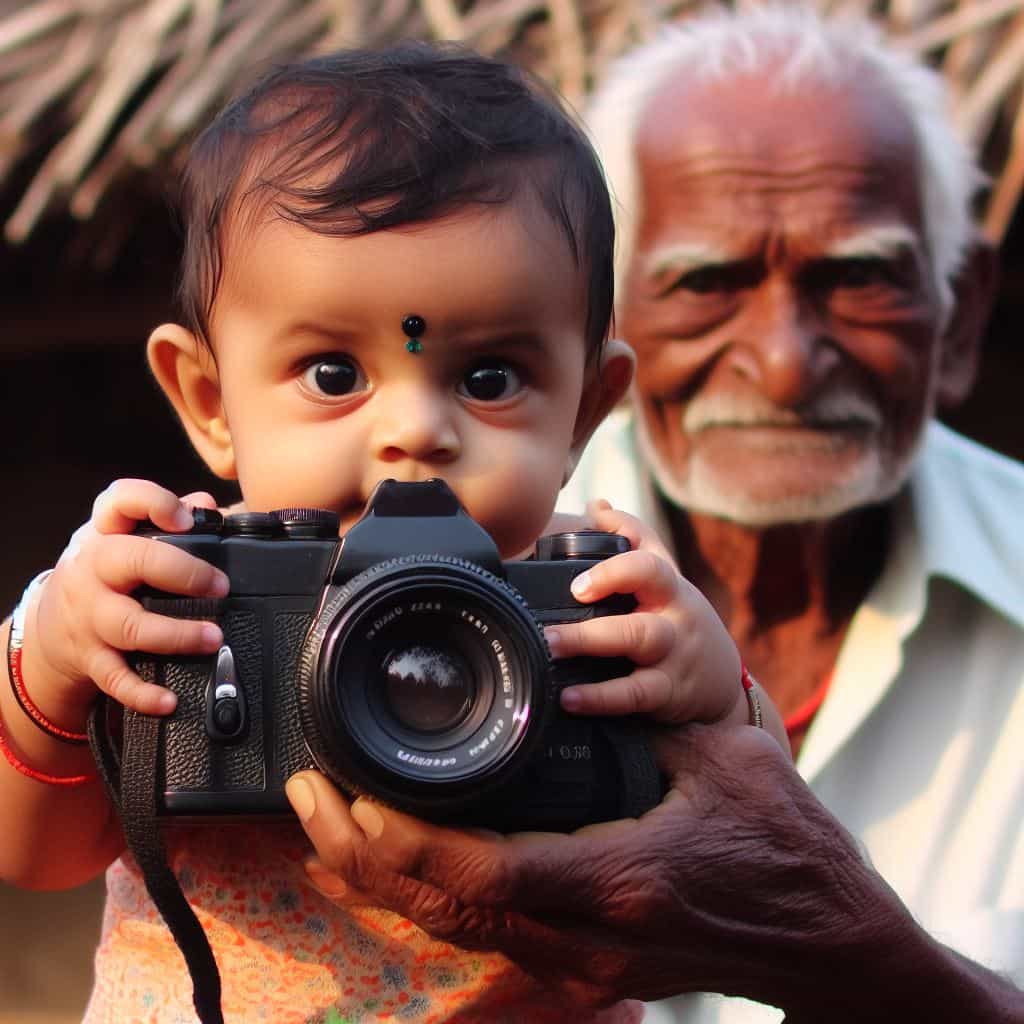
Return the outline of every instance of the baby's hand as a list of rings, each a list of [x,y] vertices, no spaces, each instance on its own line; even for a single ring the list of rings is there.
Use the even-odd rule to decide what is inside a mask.
[[[206,598],[224,597],[228,590],[228,577],[206,562],[171,545],[132,534],[137,522],[148,519],[164,532],[186,532],[192,525],[192,507],[217,507],[209,493],[193,493],[182,498],[150,481],[126,479],[116,481],[96,498],[91,519],[76,531],[43,587],[32,626],[26,629],[26,653],[35,645],[35,681],[26,670],[26,685],[38,702],[73,711],[86,707],[95,697],[95,686],[127,707],[148,714],[168,714],[176,707],[176,697],[170,690],[144,681],[129,668],[122,651],[140,651],[154,654],[187,655],[214,653],[222,643],[222,631],[214,623],[173,618],[146,611],[130,593],[143,584],[178,595]]]
[[[573,594],[582,604],[597,601],[616,593],[635,595],[638,607],[630,614],[606,616],[579,623],[558,624],[545,630],[553,657],[587,656],[628,658],[637,666],[630,675],[597,683],[567,687],[560,696],[563,709],[574,713],[596,715],[648,714],[657,720],[670,723],[721,721],[744,700],[739,653],[726,628],[706,598],[680,574],[654,532],[634,517],[616,510],[603,501],[587,506],[597,528],[622,535],[631,541],[632,550],[606,559],[573,580]]]

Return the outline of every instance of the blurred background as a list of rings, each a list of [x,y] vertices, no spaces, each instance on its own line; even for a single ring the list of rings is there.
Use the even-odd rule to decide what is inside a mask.
[[[405,37],[456,39],[531,66],[579,107],[612,58],[655,31],[660,22],[689,17],[702,5],[654,0],[232,0],[0,0],[0,456],[6,485],[0,509],[0,614],[7,615],[30,577],[55,561],[72,530],[88,516],[94,496],[116,476],[148,476],[179,492],[208,488],[223,502],[234,500],[232,489],[211,477],[191,450],[144,366],[143,344],[152,326],[171,317],[179,238],[170,203],[183,146],[214,108],[273,62],[342,46],[382,44]],[[999,303],[987,336],[981,378],[972,399],[948,421],[962,432],[1017,458],[1024,457],[1019,391],[1024,375],[1024,352],[1016,327],[1024,307],[1024,219],[1017,207],[1024,180],[1024,0],[851,0],[820,5],[836,16],[856,10],[876,19],[900,44],[938,64],[949,78],[961,126],[978,147],[992,183],[979,202],[978,216],[990,238],[1003,246],[1004,272]],[[102,880],[69,893],[26,893],[0,884],[0,1024],[69,1024],[80,1019],[90,984],[92,950],[98,935]]]

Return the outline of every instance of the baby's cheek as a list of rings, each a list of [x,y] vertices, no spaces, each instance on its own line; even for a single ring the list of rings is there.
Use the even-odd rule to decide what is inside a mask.
[[[359,482],[349,462],[320,457],[308,451],[300,451],[289,458],[254,458],[239,476],[240,489],[250,510],[266,511],[288,507],[324,508],[343,513],[348,512],[354,502],[362,503]]]
[[[530,552],[553,514],[558,489],[543,479],[524,474],[515,476],[514,485],[502,494],[493,492],[483,495],[468,508],[471,515],[487,530],[498,547],[503,559],[509,559]]]

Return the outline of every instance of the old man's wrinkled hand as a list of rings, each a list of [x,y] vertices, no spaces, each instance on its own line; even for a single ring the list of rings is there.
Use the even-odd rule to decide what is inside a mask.
[[[689,991],[739,993],[779,1005],[793,1002],[816,955],[825,963],[839,945],[856,946],[857,935],[877,937],[878,911],[893,902],[884,884],[861,860],[853,841],[816,801],[772,739],[759,729],[691,726],[663,732],[658,741],[659,760],[673,785],[662,804],[641,818],[590,826],[571,834],[529,833],[509,835],[431,825],[362,798],[350,804],[325,778],[311,771],[291,779],[287,792],[318,854],[306,865],[312,883],[332,900],[381,906],[405,916],[434,937],[468,948],[500,951],[565,998],[593,1008],[626,998],[651,1000]]]

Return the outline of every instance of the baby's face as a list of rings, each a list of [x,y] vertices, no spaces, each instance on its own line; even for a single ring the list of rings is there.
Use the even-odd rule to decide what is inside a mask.
[[[236,472],[247,509],[258,511],[290,506],[325,507],[341,514],[343,534],[357,519],[376,484],[386,477],[408,482],[442,477],[508,558],[529,547],[542,532],[554,506],[573,444],[584,379],[584,282],[561,232],[545,215],[519,203],[467,208],[446,219],[352,238],[324,237],[276,217],[228,245],[224,275],[213,312],[211,331]],[[410,315],[423,320],[419,351],[409,352],[403,324]]]

